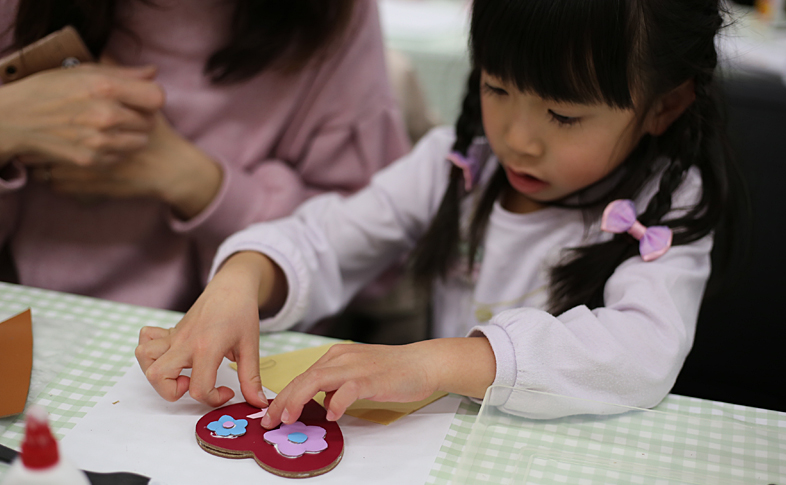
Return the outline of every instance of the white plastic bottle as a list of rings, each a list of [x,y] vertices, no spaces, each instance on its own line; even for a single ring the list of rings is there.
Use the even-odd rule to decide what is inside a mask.
[[[14,461],[2,481],[2,485],[91,485],[85,473],[60,457],[57,442],[52,434],[48,424],[48,416],[45,410],[39,406],[31,406],[26,416],[26,431],[20,454]]]

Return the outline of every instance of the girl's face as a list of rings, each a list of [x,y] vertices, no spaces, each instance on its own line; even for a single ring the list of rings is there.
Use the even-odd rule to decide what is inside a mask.
[[[511,211],[524,213],[540,209],[543,203],[563,198],[600,180],[621,164],[637,144],[642,135],[642,129],[637,129],[636,114],[632,109],[625,110],[612,108],[604,104],[590,105],[560,103],[546,100],[534,94],[519,91],[515,86],[489,75],[484,71],[481,76],[481,100],[483,124],[490,146],[502,164],[514,192],[506,195],[503,205]]]

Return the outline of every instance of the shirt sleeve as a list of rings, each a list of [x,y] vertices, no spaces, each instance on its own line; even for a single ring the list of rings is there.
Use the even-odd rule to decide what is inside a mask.
[[[487,324],[475,327],[469,335],[487,337],[495,353],[497,368],[494,384],[579,399],[565,399],[538,393],[512,392],[493,404],[507,412],[538,419],[578,414],[607,414],[621,412],[623,408],[614,405],[648,408],[657,405],[670,391],[692,346],[699,309],[710,272],[710,254],[713,236],[709,235],[692,243],[673,247],[657,260],[646,262],[636,255],[619,265],[604,287],[605,306],[591,310],[582,305],[556,316],[535,308],[517,308],[500,313]]]
[[[294,113],[274,154],[250,167],[219,160],[224,176],[218,194],[204,211],[189,221],[182,221],[171,215],[170,226],[175,232],[191,236],[197,244],[203,264],[205,278],[216,249],[225,238],[253,223],[275,219],[289,215],[307,198],[328,191],[351,193],[365,186],[375,172],[408,151],[410,147],[401,116],[390,89],[385,66],[381,31],[375,2],[363,1],[358,3],[343,43],[325,59],[320,61],[300,108]]]
[[[228,257],[237,252],[251,250],[266,254],[282,268],[288,283],[288,297],[281,311],[273,317],[261,322],[261,329],[269,331],[287,329],[300,322],[311,323],[342,308],[357,291],[412,247],[426,228],[434,214],[447,184],[449,165],[444,159],[453,141],[451,129],[437,129],[425,137],[411,153],[375,175],[368,187],[349,197],[333,193],[313,198],[301,206],[293,216],[276,221],[254,225],[234,235],[221,245],[213,264],[212,276]]]

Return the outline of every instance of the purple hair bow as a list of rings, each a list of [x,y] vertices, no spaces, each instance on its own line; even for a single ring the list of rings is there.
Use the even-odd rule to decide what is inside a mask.
[[[639,248],[641,256],[644,261],[651,261],[661,256],[672,246],[672,230],[665,226],[653,226],[648,228],[637,220],[635,206],[632,200],[616,200],[608,204],[603,213],[601,225],[601,229],[606,232],[617,233],[627,232],[639,241]]]
[[[463,174],[465,190],[468,192],[477,184],[481,170],[481,166],[480,159],[473,153],[469,153],[467,157],[465,157],[457,151],[453,151],[445,158],[462,170]]]

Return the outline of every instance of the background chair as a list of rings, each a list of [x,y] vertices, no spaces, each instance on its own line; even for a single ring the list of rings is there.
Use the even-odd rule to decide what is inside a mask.
[[[729,129],[732,145],[749,187],[753,212],[750,256],[737,279],[719,294],[706,297],[700,312],[695,343],[672,392],[678,394],[782,411],[786,412],[786,285],[786,86],[779,77],[732,75],[724,82],[728,107]],[[724,235],[716,237],[716,250],[721,249],[724,243]]]

